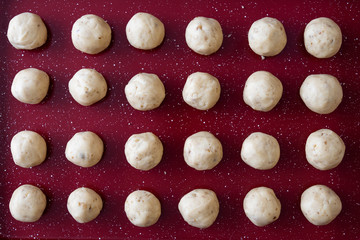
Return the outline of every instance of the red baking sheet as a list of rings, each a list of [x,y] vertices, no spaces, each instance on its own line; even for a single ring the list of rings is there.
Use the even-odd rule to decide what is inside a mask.
[[[1,0],[0,12],[1,92],[0,130],[1,152],[0,171],[0,238],[71,239],[191,239],[360,239],[360,166],[359,155],[360,133],[360,81],[359,77],[360,35],[360,1],[290,1],[286,0],[272,1],[69,1],[62,0],[15,1]],[[336,111],[327,115],[319,115],[306,108],[299,96],[299,89],[303,80],[310,74],[325,73],[335,75],[343,85],[344,99]],[[330,128],[341,136],[347,146],[343,163],[331,171],[318,171],[307,163],[304,150],[307,135],[321,128]],[[300,212],[300,198],[302,191],[314,184],[325,184],[334,190],[342,199],[343,209],[339,216],[329,225],[320,227],[310,224]],[[112,43],[106,51],[94,56],[81,53],[72,46],[70,31],[75,20],[88,12],[103,17],[112,28]],[[323,16],[332,18],[342,28],[343,44],[338,55],[328,59],[316,59],[307,53],[303,44],[303,30],[310,20]],[[285,93],[276,108],[267,113],[257,112],[248,107],[241,98],[244,84],[249,74],[259,70],[268,70],[282,81]],[[190,226],[184,222],[177,208],[181,196],[196,188],[209,188],[216,192],[220,203],[220,212],[216,221],[210,228],[202,230]],[[280,55],[263,60],[248,48],[247,33],[253,21],[266,16],[274,17],[283,22],[289,41]],[[7,24],[12,17],[26,10],[41,16],[48,28],[49,36],[46,45],[34,51],[15,50],[6,39]],[[224,158],[212,171],[197,171],[187,166],[182,155],[184,140],[192,134],[205,129],[216,135],[223,144]],[[131,77],[140,72],[156,73],[166,87],[166,97],[160,108],[147,112],[136,111],[126,101],[124,88]],[[241,144],[248,135],[256,130],[270,134],[278,139],[281,149],[280,161],[274,169],[263,171],[250,168],[240,158]],[[184,35],[188,22],[196,16],[217,18],[223,28],[224,40],[221,50],[210,56],[201,56],[191,51],[186,45]],[[150,131],[159,136],[164,146],[164,155],[160,164],[152,170],[144,172],[132,168],[125,159],[124,144],[131,134]],[[166,34],[163,44],[154,51],[142,51],[131,47],[126,39],[125,27],[129,19],[139,11],[148,12],[158,17],[165,24]],[[197,111],[183,102],[181,92],[187,76],[196,71],[205,71],[217,77],[222,85],[221,98],[215,107],[208,111]],[[256,227],[245,216],[242,206],[243,198],[251,188],[265,186],[272,188],[282,203],[281,215],[277,221],[265,227]],[[18,102],[10,93],[12,79],[17,72],[30,66],[45,70],[51,78],[51,88],[45,100],[40,105],[29,105]],[[97,69],[106,79],[110,90],[104,100],[90,107],[82,107],[74,101],[68,91],[67,83],[75,72],[84,67]],[[41,188],[47,196],[48,205],[41,219],[34,223],[21,223],[11,217],[8,206],[12,192],[21,184],[33,184]],[[10,141],[14,134],[24,129],[38,132],[45,138],[48,146],[48,157],[44,163],[31,169],[17,168],[10,155]],[[77,132],[86,130],[95,131],[105,142],[105,153],[100,163],[91,168],[80,168],[66,160],[64,152],[67,141]],[[157,224],[147,228],[134,227],[126,217],[123,206],[127,195],[137,189],[149,190],[161,200],[162,214]],[[66,210],[67,196],[75,189],[83,186],[90,187],[99,193],[104,201],[104,209],[95,221],[79,225]]]

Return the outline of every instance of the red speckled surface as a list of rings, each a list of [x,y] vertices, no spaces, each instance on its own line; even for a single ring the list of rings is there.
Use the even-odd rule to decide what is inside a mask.
[[[66,1],[62,0],[16,1],[0,0],[0,44],[1,84],[0,139],[1,143],[0,180],[0,238],[133,239],[190,239],[358,239],[360,235],[360,166],[359,155],[360,133],[360,81],[359,77],[360,51],[360,1],[349,1],[186,1]],[[327,73],[336,76],[343,86],[344,100],[335,112],[328,115],[318,115],[307,109],[298,95],[301,82],[312,73]],[[321,128],[330,128],[341,136],[347,146],[343,162],[335,169],[322,172],[312,167],[306,162],[304,148],[307,135]],[[332,188],[342,199],[343,209],[339,216],[327,226],[317,227],[309,223],[301,213],[299,200],[302,192],[312,184],[324,184]],[[343,44],[338,55],[329,59],[316,59],[305,52],[302,35],[306,24],[315,17],[330,17],[339,24],[343,33]],[[103,53],[93,56],[83,54],[73,47],[70,36],[71,27],[76,19],[90,12],[104,18],[112,28],[113,38],[110,47]],[[215,223],[208,229],[200,230],[186,224],[177,210],[177,204],[184,194],[198,187],[213,189],[220,200],[220,213]],[[250,74],[258,70],[269,70],[283,82],[284,94],[276,108],[267,113],[255,112],[242,101],[242,93],[245,81]],[[247,43],[247,32],[253,21],[266,16],[276,17],[284,24],[289,42],[281,54],[264,60],[252,52]],[[15,50],[6,39],[7,24],[12,17],[24,11],[40,14],[49,29],[49,37],[45,46],[33,51]],[[186,165],[182,155],[183,144],[188,135],[205,129],[216,135],[223,144],[224,158],[217,167],[209,171],[196,171]],[[126,101],[124,87],[131,77],[140,72],[156,73],[164,83],[167,94],[163,103],[158,109],[148,112],[135,111]],[[281,157],[277,166],[271,170],[261,171],[253,169],[242,162],[239,155],[243,140],[253,131],[261,131],[272,135],[278,139],[281,149]],[[141,173],[126,162],[123,150],[125,142],[131,134],[152,131],[162,140],[165,149],[162,161],[155,169]],[[212,56],[200,56],[191,51],[185,43],[184,34],[188,21],[197,16],[214,17],[223,27],[224,41],[220,50]],[[183,102],[181,92],[187,76],[196,71],[205,71],[217,77],[222,85],[221,99],[214,108],[204,112],[193,109]],[[162,46],[152,51],[142,51],[132,48],[126,40],[125,27],[128,20],[139,11],[148,12],[158,17],[165,25],[166,35]],[[252,187],[265,186],[273,189],[283,205],[279,220],[263,228],[255,227],[245,216],[242,206],[243,197]],[[51,88],[47,97],[41,104],[32,106],[21,103],[12,97],[10,90],[12,79],[17,72],[29,66],[45,70],[51,78]],[[27,183],[39,186],[47,195],[48,205],[41,219],[35,223],[21,223],[12,218],[7,207],[12,193],[18,186]],[[94,68],[103,74],[109,86],[108,94],[104,100],[90,107],[82,107],[72,99],[67,89],[68,82],[74,73],[83,67]],[[12,136],[23,129],[36,131],[46,139],[48,146],[48,157],[42,165],[29,169],[18,168],[13,162],[9,147]],[[86,130],[95,131],[105,142],[105,153],[100,163],[92,168],[80,168],[67,161],[64,155],[65,145],[74,133]],[[137,189],[145,189],[154,193],[162,203],[162,214],[157,224],[148,228],[135,227],[127,219],[122,207],[127,195]],[[104,200],[104,209],[96,220],[86,224],[80,224],[74,221],[66,209],[67,196],[75,189],[85,185],[98,192]]]

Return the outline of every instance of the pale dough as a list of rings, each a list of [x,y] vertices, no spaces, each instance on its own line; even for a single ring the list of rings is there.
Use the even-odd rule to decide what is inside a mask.
[[[14,136],[11,141],[11,151],[13,159],[16,165],[24,168],[28,168],[36,166],[42,163],[46,159],[47,148],[45,140],[37,133],[32,131],[21,131]]]
[[[210,133],[205,131],[201,131],[194,134],[188,137],[185,142],[184,146],[183,155],[186,163],[191,167],[197,170],[208,170],[214,168],[221,160],[223,156],[223,151],[221,143],[214,135]]]
[[[329,58],[335,55],[339,50],[342,44],[342,35],[340,27],[332,20],[328,18],[324,17],[320,17],[312,20],[307,25],[304,32],[304,42],[306,50],[312,55],[318,58]]]
[[[152,15],[147,13],[139,12],[134,15],[129,21],[126,26],[126,35],[129,42],[132,46],[139,49],[148,50],[155,48],[161,44],[164,38],[165,34],[165,29],[163,23],[159,19]]]
[[[125,202],[124,207],[127,217],[135,226],[142,227],[147,227],[155,224],[158,220],[161,214],[161,206],[160,202],[156,197],[156,196],[151,193],[147,191],[141,190],[137,190],[128,195]]]
[[[106,49],[109,45],[111,41],[111,28],[102,18],[92,14],[87,14],[78,19],[73,25],[72,29],[71,34],[72,41],[75,48],[83,52],[90,54],[96,54],[101,52]]]
[[[187,25],[185,36],[188,47],[197,53],[203,55],[209,55],[216,52],[221,46],[223,41],[223,35],[221,26],[217,20],[211,18],[201,17],[196,17]]]
[[[246,195],[243,202],[243,206],[245,214],[249,218],[251,222],[257,226],[261,227],[269,224],[273,222],[279,218],[281,210],[281,204],[279,200],[272,189],[265,187],[258,187],[249,191]]]
[[[341,211],[342,207],[341,201],[339,197],[333,190],[326,186],[322,185],[314,185],[303,192],[301,196],[301,210],[304,215],[308,221],[315,225],[326,225],[336,218]]]
[[[338,107],[341,102],[343,97],[343,93],[342,88],[337,78],[333,76],[326,74],[314,74],[307,77],[302,84],[300,90],[300,95],[303,101],[308,108],[314,112],[321,114],[328,114],[334,111]]]
[[[244,102],[248,105],[255,110],[260,111],[267,112],[273,109],[277,104],[282,97],[283,89],[282,83],[279,79],[269,72],[265,71],[257,71],[250,75],[245,84],[243,95]]]
[[[98,163],[101,159],[104,151],[104,146],[103,142],[99,136],[94,133],[89,131],[79,132],[74,135],[68,142],[66,146],[65,155],[68,160],[76,165],[83,167],[89,167],[93,166]]]
[[[125,145],[125,152],[126,158],[129,164],[135,168],[141,170],[149,170],[153,168],[158,165],[161,160],[163,153],[163,146],[160,140],[157,136],[150,132],[138,134],[133,134],[127,141]]]
[[[163,84],[157,75],[153,74],[145,73],[139,73],[132,78],[128,83],[125,88],[126,97],[130,105],[134,108],[138,110],[145,111],[154,109],[160,106],[165,97],[165,88]]]
[[[207,110],[211,108],[216,104],[220,97],[221,88],[218,79],[211,75],[207,73],[201,72],[196,72],[190,75],[189,75],[184,86],[182,93],[184,101],[189,105],[197,109],[202,110]]]
[[[77,71],[68,84],[70,93],[75,100],[80,104],[84,106],[88,106],[93,104],[99,101],[106,96],[107,90],[107,84],[105,78],[100,73],[93,69],[82,69]]]
[[[46,206],[46,196],[38,187],[26,184],[17,188],[13,193],[10,200],[9,207],[12,216],[17,220],[23,222],[34,222],[40,219]]]
[[[44,23],[40,17],[34,13],[24,12],[14,17],[10,20],[8,28],[7,35],[9,41],[15,48],[29,50],[37,48],[41,46],[46,42],[47,38],[47,29]]]
[[[195,189],[182,197],[178,205],[178,208],[184,220],[190,225],[194,227],[201,228],[201,229],[210,227],[213,224],[217,217],[219,212],[219,203],[216,195],[213,191],[206,189]]]
[[[261,56],[274,56],[280,53],[284,48],[287,42],[287,38],[286,33],[284,27],[281,22],[274,18],[269,17],[265,17],[254,22],[250,28],[248,35],[248,40],[250,48],[257,54]]]
[[[67,208],[72,217],[79,223],[86,223],[91,221],[95,219],[100,213],[103,207],[103,202],[100,196],[93,190],[89,188],[82,187],[73,191],[69,196],[67,202]]]
[[[48,91],[49,86],[50,82],[49,77],[44,71],[39,70],[35,68],[28,68],[20,71],[16,74],[13,80],[11,87],[11,92],[14,97],[21,102],[29,104],[37,104],[41,102],[45,97]]]

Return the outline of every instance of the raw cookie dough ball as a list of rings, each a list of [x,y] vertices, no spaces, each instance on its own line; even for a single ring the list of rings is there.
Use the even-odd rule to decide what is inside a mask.
[[[322,185],[314,185],[304,191],[301,197],[301,210],[304,215],[308,221],[315,225],[324,225],[328,224],[337,217],[337,215],[341,212],[342,206],[341,200],[337,194],[333,190],[326,186]]]
[[[103,202],[100,196],[94,190],[87,188],[83,187],[75,190],[69,195],[67,203],[67,208],[72,217],[79,223],[86,223],[91,221],[95,219],[99,215],[101,210],[103,206]]]
[[[300,90],[300,95],[305,104],[308,108],[314,112],[321,114],[328,114],[334,111],[338,106],[341,102],[343,97],[343,93],[342,88],[337,78],[333,76],[326,74],[314,74],[307,77],[302,84]]]
[[[9,207],[12,216],[17,220],[23,222],[34,222],[40,219],[46,206],[46,197],[42,191],[37,187],[30,185],[26,184],[19,187],[14,191],[10,200]]]
[[[153,168],[158,165],[161,160],[163,153],[163,146],[160,140],[157,136],[150,132],[145,133],[137,134],[132,135],[127,141],[125,145],[125,152],[126,158],[129,164],[133,167],[140,170],[149,170]]]
[[[221,88],[218,79],[211,75],[207,73],[200,72],[196,72],[190,75],[189,75],[186,82],[182,93],[184,101],[191,106],[197,109],[202,110],[207,110],[211,108],[216,104],[220,97]]]
[[[272,189],[265,187],[259,187],[251,190],[247,193],[244,199],[243,203],[243,207],[246,215],[254,225],[261,227],[269,224],[273,222],[279,218],[281,210],[281,204],[279,200]]]
[[[111,29],[109,25],[101,18],[95,15],[91,14],[87,14],[78,19],[73,25],[71,35],[73,44],[75,48],[83,52],[90,54],[96,54],[106,49],[109,45],[111,41]]]
[[[197,53],[203,55],[209,55],[216,52],[221,46],[223,41],[223,35],[221,26],[217,20],[211,18],[201,17],[196,17],[187,26],[185,35],[187,46]]]
[[[142,227],[147,227],[155,224],[158,220],[161,214],[161,205],[159,200],[151,193],[147,191],[142,190],[138,190],[129,194],[125,202],[125,206],[124,206],[127,217],[135,226]]]
[[[310,54],[318,58],[329,58],[335,55],[339,50],[341,46],[342,42],[342,35],[340,27],[332,20],[328,18],[323,17],[317,18],[308,23],[305,29],[304,34],[304,41],[306,49]]]
[[[254,132],[246,138],[242,145],[241,153],[241,157],[244,162],[248,165],[256,169],[265,170],[273,168],[277,163],[280,157],[280,147],[278,142],[275,138],[270,135],[259,132]]]
[[[157,75],[153,74],[143,73],[139,73],[132,78],[126,86],[125,91],[126,97],[130,105],[134,108],[138,110],[145,111],[154,109],[160,106],[165,97],[165,89],[163,84]]]
[[[13,17],[9,23],[7,34],[8,39],[11,44],[17,49],[24,49],[29,50],[37,48],[41,46],[46,42],[47,38],[47,29],[44,23],[41,18],[37,15],[32,13],[26,12],[20,14]]]
[[[32,131],[21,131],[14,136],[11,141],[11,151],[13,159],[16,165],[24,168],[28,168],[36,166],[40,164],[45,160],[46,156],[47,148],[45,140],[37,133]]]
[[[13,80],[11,88],[12,95],[21,102],[29,104],[37,104],[41,102],[45,97],[48,91],[49,86],[50,82],[49,77],[44,71],[39,70],[35,68],[28,68],[20,71],[16,74]]]
[[[221,143],[214,135],[208,132],[202,131],[189,136],[185,141],[183,153],[185,161],[189,166],[197,170],[208,170],[214,168],[221,160],[223,156],[223,151]]]
[[[100,73],[93,69],[82,69],[75,73],[75,74],[69,82],[68,84],[70,93],[75,100],[80,104],[84,106],[88,106],[93,104],[99,101],[104,98],[107,92],[107,84],[105,78]]]
[[[279,101],[282,95],[283,91],[283,87],[281,81],[271,73],[266,71],[257,71],[250,75],[245,84],[245,87],[243,93],[243,98],[245,103],[255,110],[265,112],[269,111],[275,107]]]
[[[66,146],[65,155],[68,160],[76,165],[83,167],[89,167],[93,166],[98,163],[101,159],[103,154],[104,148],[103,142],[100,137],[98,137],[95,133],[88,131],[83,132],[79,132],[74,135],[68,142]]]
[[[163,23],[159,19],[152,15],[147,13],[139,12],[132,17],[127,24],[126,29],[126,35],[129,42],[132,46],[139,49],[148,50],[155,48],[161,44],[164,38],[165,34],[165,29]]]
[[[182,197],[178,205],[178,208],[184,220],[190,225],[194,227],[201,228],[201,229],[210,227],[213,224],[217,217],[219,212],[219,203],[216,195],[213,191],[206,189],[195,189]]]
[[[248,40],[250,48],[257,54],[261,56],[274,56],[280,53],[284,48],[287,42],[287,38],[286,35],[285,30],[281,22],[274,18],[269,17],[265,17],[258,20],[253,23],[249,31],[248,36]]]
[[[331,130],[327,129],[321,129],[309,135],[307,139],[305,148],[307,161],[314,167],[320,170],[326,170],[334,168],[340,164],[344,156],[345,150],[345,145],[343,141],[336,133]]]

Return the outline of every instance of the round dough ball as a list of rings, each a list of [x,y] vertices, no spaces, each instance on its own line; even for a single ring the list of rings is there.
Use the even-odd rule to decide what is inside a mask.
[[[134,108],[138,110],[145,111],[154,109],[160,106],[165,97],[165,89],[163,84],[157,75],[153,74],[145,73],[139,73],[133,77],[125,87],[125,91],[126,97],[130,105]]]
[[[260,111],[267,112],[273,109],[277,104],[282,96],[283,91],[283,87],[281,81],[271,73],[266,71],[257,71],[250,75],[245,84],[245,87],[243,93],[243,98],[245,103],[255,110]]]
[[[242,160],[248,165],[256,169],[265,170],[273,168],[277,163],[280,157],[280,147],[278,141],[272,136],[264,133],[258,132],[254,132],[247,137],[242,144],[241,155]]]
[[[50,82],[49,77],[44,71],[39,70],[35,68],[28,68],[20,71],[16,74],[13,80],[11,88],[11,92],[14,97],[21,102],[29,104],[37,104],[41,102],[45,97],[48,91],[49,86]]]
[[[153,168],[158,165],[162,158],[163,152],[163,146],[160,140],[157,136],[150,132],[138,134],[133,134],[127,141],[125,145],[125,152],[126,158],[129,164],[133,167],[140,170],[149,170]]]
[[[223,41],[223,35],[221,26],[217,20],[211,18],[201,17],[196,17],[187,25],[185,36],[188,47],[197,53],[203,55],[209,55],[216,52],[221,46]]]
[[[15,163],[17,165],[24,168],[28,168],[36,166],[42,163],[46,159],[47,148],[45,140],[37,133],[32,131],[21,131],[16,134],[12,139],[10,143],[12,156]]]
[[[147,191],[142,190],[138,190],[129,194],[125,202],[125,206],[124,206],[127,217],[135,226],[142,227],[147,227],[155,224],[158,220],[161,214],[161,205],[159,200],[151,193]]]
[[[24,12],[14,17],[10,20],[7,32],[7,36],[10,43],[17,49],[22,49],[29,50],[37,48],[41,46],[46,42],[47,38],[47,29],[44,23],[41,18],[37,15],[29,12]]]
[[[23,222],[34,222],[40,219],[46,206],[46,197],[42,191],[38,187],[26,184],[19,187],[14,191],[10,200],[9,207],[12,216],[17,220]]]
[[[75,100],[80,104],[84,106],[88,106],[93,104],[99,101],[106,96],[107,90],[107,84],[105,78],[100,73],[93,69],[82,69],[77,71],[68,84],[70,93]]]
[[[246,215],[253,224],[260,227],[267,225],[273,222],[279,218],[281,210],[281,204],[279,200],[272,189],[265,187],[259,187],[251,190],[247,193],[244,199],[243,203],[243,207]]]
[[[341,212],[342,206],[341,200],[337,194],[333,190],[328,187],[324,185],[314,185],[303,192],[301,196],[301,210],[304,215],[308,221],[315,225],[324,225],[328,224],[337,217],[337,215]]]
[[[339,50],[341,46],[342,42],[342,35],[340,27],[332,20],[324,17],[314,19],[308,23],[305,29],[304,34],[304,41],[307,52],[314,56],[318,58],[329,58],[335,55]]]
[[[336,133],[331,130],[327,129],[321,129],[317,131],[312,133],[311,133],[307,139],[305,148],[307,161],[314,167],[320,170],[326,170],[334,168],[340,164],[344,156],[345,152],[345,145],[343,141]]]
[[[79,132],[74,135],[68,142],[66,146],[65,155],[68,160],[76,165],[83,167],[89,167],[93,166],[98,163],[101,159],[104,151],[104,146],[103,142],[100,137],[94,133],[89,131]]]
[[[165,34],[165,29],[163,23],[159,19],[152,15],[147,13],[139,12],[132,17],[127,24],[126,29],[126,35],[129,42],[132,46],[139,49],[148,50],[155,48],[161,44],[164,38]]]
[[[221,88],[218,79],[211,75],[207,73],[200,72],[196,72],[190,75],[189,75],[186,82],[182,93],[184,101],[189,105],[199,110],[207,110],[211,108],[216,104],[220,97]]]
[[[221,160],[223,156],[223,151],[221,143],[214,135],[208,132],[202,131],[189,136],[185,141],[183,153],[185,161],[189,166],[197,170],[208,170],[214,168]]]
[[[213,224],[217,217],[219,212],[219,203],[216,195],[213,191],[206,189],[195,189],[182,197],[178,205],[178,208],[184,220],[190,225],[194,227],[201,228],[201,229],[210,227]]]
[[[286,33],[284,27],[281,22],[274,18],[268,17],[263,18],[258,20],[253,23],[249,31],[248,36],[248,40],[250,48],[257,54],[261,56],[274,56],[280,53],[284,48],[287,42],[287,38]]]
[[[111,41],[111,29],[109,25],[101,18],[95,15],[91,14],[87,14],[78,19],[73,25],[71,33],[72,41],[75,48],[83,52],[90,54],[96,54],[106,49],[109,45]]]
[[[100,196],[93,190],[89,188],[82,187],[75,190],[69,195],[67,203],[67,208],[72,217],[79,223],[86,223],[91,221],[95,219],[100,213],[103,207],[103,202]]]
[[[307,77],[302,84],[300,90],[300,95],[303,101],[308,108],[314,112],[321,114],[328,114],[334,111],[338,106],[341,102],[343,97],[343,93],[342,88],[337,78],[333,76],[326,74],[314,74]]]

